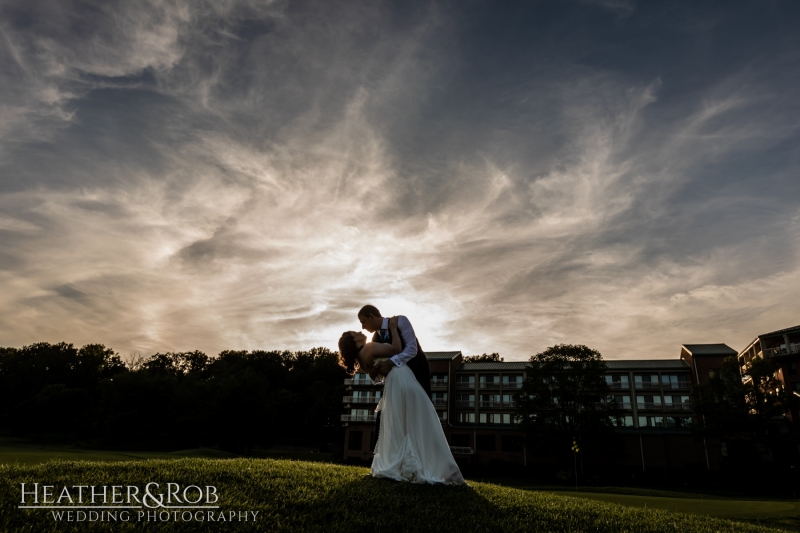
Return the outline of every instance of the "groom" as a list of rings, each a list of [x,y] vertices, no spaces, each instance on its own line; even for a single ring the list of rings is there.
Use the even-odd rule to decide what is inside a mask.
[[[429,364],[427,358],[418,341],[409,320],[404,315],[398,315],[398,331],[401,337],[401,352],[387,360],[377,362],[369,375],[375,380],[377,374],[387,375],[392,368],[407,365],[428,396],[431,397],[431,380]],[[362,327],[373,334],[372,342],[392,344],[392,335],[388,325],[389,319],[381,316],[380,310],[371,305],[365,305],[358,313],[358,318],[361,323]],[[381,412],[379,411],[376,416],[375,437],[371,447],[374,449],[379,433]]]

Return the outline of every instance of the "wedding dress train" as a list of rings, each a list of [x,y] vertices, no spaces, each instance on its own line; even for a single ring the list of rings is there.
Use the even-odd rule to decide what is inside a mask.
[[[416,483],[465,484],[464,479],[454,459],[432,402],[420,385],[407,365],[391,369],[385,380],[383,395],[376,409],[381,412],[380,428],[371,470],[372,476]]]

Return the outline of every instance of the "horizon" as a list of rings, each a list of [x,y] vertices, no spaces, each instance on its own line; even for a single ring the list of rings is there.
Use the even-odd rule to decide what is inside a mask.
[[[146,0],[141,3],[109,2],[97,8],[51,0],[37,5],[11,0],[0,5],[0,95],[0,345],[19,347],[39,342],[105,345],[121,354],[237,350],[279,345],[290,351],[336,347],[341,332],[358,328],[357,309],[372,303],[386,316],[407,315],[425,351],[495,352],[516,362],[556,344],[584,344],[608,359],[670,359],[680,354],[680,345],[724,343],[739,351],[758,335],[800,324],[793,302],[800,300],[800,51],[800,4],[786,0],[659,5],[631,0],[585,0],[497,3],[272,1],[261,4]]]

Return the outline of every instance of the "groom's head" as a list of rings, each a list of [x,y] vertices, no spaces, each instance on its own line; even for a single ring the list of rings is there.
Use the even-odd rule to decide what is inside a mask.
[[[382,325],[382,317],[380,311],[375,307],[371,305],[366,305],[358,312],[358,318],[361,323],[363,329],[365,329],[370,332],[374,332],[380,330]]]

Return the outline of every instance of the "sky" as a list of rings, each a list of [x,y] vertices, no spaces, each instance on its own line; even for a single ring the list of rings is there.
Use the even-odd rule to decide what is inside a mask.
[[[682,343],[725,343],[739,351],[758,334],[800,324],[800,4],[792,0],[652,2],[617,0],[494,2],[171,0],[0,0],[0,347],[44,342],[102,343],[123,355],[178,351],[335,349],[342,331],[361,329],[355,314],[364,303],[409,318],[425,351],[459,350],[466,355],[497,352],[507,361],[524,360],[554,344],[586,344],[607,358],[677,358]]]

